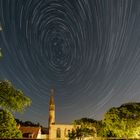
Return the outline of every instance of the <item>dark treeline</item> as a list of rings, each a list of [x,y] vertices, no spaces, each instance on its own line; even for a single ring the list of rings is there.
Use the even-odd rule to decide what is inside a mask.
[[[37,126],[44,127],[42,126],[38,123],[34,123],[30,121],[25,121],[25,122],[16,118],[15,121],[16,119],[17,124],[20,124],[22,126]]]

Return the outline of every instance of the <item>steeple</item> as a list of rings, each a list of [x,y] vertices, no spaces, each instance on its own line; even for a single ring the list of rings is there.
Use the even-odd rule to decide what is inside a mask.
[[[54,105],[54,96],[53,98],[54,94],[54,89],[51,89],[50,92],[51,92],[50,101],[50,105]]]
[[[54,89],[51,89],[50,92],[51,96],[50,97],[49,110],[49,128],[50,126],[51,125],[55,124],[55,109],[54,96]]]

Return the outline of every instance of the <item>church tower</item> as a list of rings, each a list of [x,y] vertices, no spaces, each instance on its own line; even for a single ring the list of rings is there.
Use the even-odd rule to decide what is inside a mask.
[[[54,94],[54,89],[51,89],[50,93],[51,91],[51,93],[49,105],[49,128],[50,126],[51,125],[55,124],[55,109],[54,96],[53,98]]]

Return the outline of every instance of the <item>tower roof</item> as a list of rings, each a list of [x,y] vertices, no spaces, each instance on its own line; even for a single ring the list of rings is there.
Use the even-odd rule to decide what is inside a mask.
[[[51,92],[50,101],[50,105],[54,105],[54,89],[50,89],[52,90],[49,92]]]

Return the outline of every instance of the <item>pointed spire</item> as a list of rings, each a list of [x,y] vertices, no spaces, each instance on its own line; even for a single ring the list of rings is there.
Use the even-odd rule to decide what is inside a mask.
[[[51,89],[50,92],[51,96],[50,97],[50,105],[54,105],[54,89]]]
[[[51,89],[50,92],[51,96],[50,94],[50,98],[49,111],[49,128],[50,126],[51,125],[55,124],[55,109],[54,96],[54,91],[55,93],[54,89]]]

